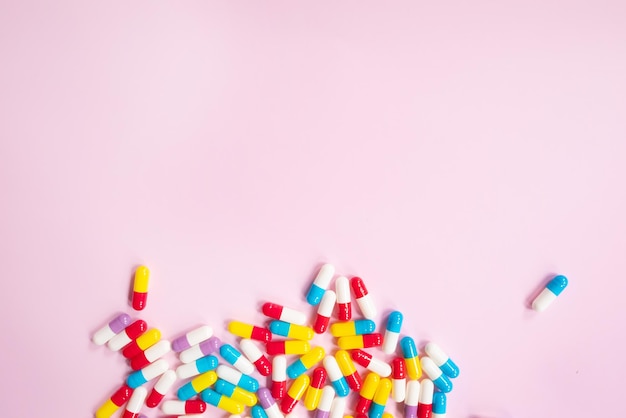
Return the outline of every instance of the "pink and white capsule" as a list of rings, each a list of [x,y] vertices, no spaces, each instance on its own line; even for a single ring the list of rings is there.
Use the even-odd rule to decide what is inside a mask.
[[[352,315],[351,300],[349,280],[345,276],[341,276],[336,279],[335,287],[336,285],[336,293],[338,309],[338,316],[339,320],[343,321],[347,321],[351,319]]]
[[[181,352],[210,338],[213,334],[213,330],[209,325],[204,325],[193,330],[188,332],[184,335],[177,338],[172,342],[172,347],[173,351],[177,353]]]

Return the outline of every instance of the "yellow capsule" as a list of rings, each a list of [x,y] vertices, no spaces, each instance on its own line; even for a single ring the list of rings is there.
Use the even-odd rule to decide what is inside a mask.
[[[356,368],[349,353],[344,350],[338,350],[335,355],[338,364],[341,371],[344,376],[350,376],[356,372]]]
[[[312,328],[306,326],[298,325],[283,321],[275,320],[270,323],[269,328],[272,333],[280,336],[302,340],[310,340],[314,337],[314,332]]]
[[[330,330],[331,334],[335,337],[351,336],[358,335],[374,333],[376,326],[373,320],[362,319],[358,320],[343,322],[338,322],[331,325]]]
[[[297,401],[301,399],[310,384],[310,379],[308,375],[302,375],[296,378],[287,392],[288,396]]]
[[[255,394],[239,387],[235,387],[231,396],[232,399],[245,405],[251,407],[257,404],[257,398]]]
[[[303,403],[307,410],[314,411],[318,407],[322,392],[322,390],[314,387],[313,386],[309,386],[306,393]]]
[[[120,407],[120,406],[115,405],[109,398],[96,412],[95,414],[96,418],[108,418],[112,416]]]
[[[136,345],[143,351],[155,344],[161,339],[161,331],[157,329],[153,328],[148,330],[143,334],[136,339]]]
[[[150,272],[148,268],[144,266],[139,266],[135,271],[133,288],[134,292],[147,293],[149,280]]]
[[[271,341],[271,332],[267,329],[256,326],[242,322],[238,321],[230,321],[228,325],[228,331],[237,336],[244,338],[265,342]]]
[[[353,418],[353,416],[347,415],[345,415],[344,418]]]
[[[349,336],[340,337],[337,339],[337,343],[340,348],[346,350],[366,348],[380,346],[382,343],[382,335],[378,333],[371,333],[373,334],[368,334]]]
[[[382,416],[382,418],[394,418],[392,414],[388,412],[384,412]]]
[[[199,393],[206,389],[215,384],[218,378],[216,373],[213,371],[209,371],[204,373],[203,373],[191,380],[191,384],[196,393]]]
[[[229,397],[222,395],[217,406],[219,408],[231,414],[236,415],[240,414],[244,411],[245,407],[242,403],[240,403]]]
[[[392,386],[391,380],[388,378],[381,378],[373,398],[373,402],[380,405],[384,405],[386,404],[391,392]]]
[[[422,371],[419,356],[409,358],[405,358],[406,371],[408,376],[411,380],[418,380],[422,375]]]
[[[377,389],[379,385],[380,379],[381,379],[379,375],[371,371],[365,378],[360,392],[360,396],[368,400],[372,400]]]

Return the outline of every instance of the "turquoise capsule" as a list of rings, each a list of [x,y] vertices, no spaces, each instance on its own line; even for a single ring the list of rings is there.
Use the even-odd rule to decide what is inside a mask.
[[[242,354],[235,348],[232,345],[228,344],[223,344],[220,348],[220,354],[226,361],[232,365],[237,361]]]
[[[385,406],[385,405],[378,404],[374,402],[372,402],[370,406],[369,413],[369,418],[382,418],[384,412]]]
[[[268,418],[268,416],[263,408],[259,405],[256,405],[251,408],[251,418]]]
[[[447,404],[446,396],[444,393],[440,392],[435,392],[433,395],[433,401],[432,412],[435,414],[445,415],[446,411],[446,402]]]
[[[195,361],[196,367],[199,373],[204,373],[211,370],[215,370],[217,367],[219,362],[218,358],[212,355],[210,355],[201,358]]]

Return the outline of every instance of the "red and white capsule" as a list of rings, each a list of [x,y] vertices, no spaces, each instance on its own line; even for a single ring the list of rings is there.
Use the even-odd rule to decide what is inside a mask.
[[[123,348],[129,344],[144,333],[147,329],[147,323],[142,320],[137,320],[127,327],[124,330],[117,334],[107,342],[107,346],[113,351],[118,351]]]
[[[164,397],[171,388],[177,379],[176,374],[174,370],[166,370],[157,381],[154,386],[146,400],[146,406],[150,408],[154,408],[160,404]]]
[[[133,370],[139,370],[147,366],[157,360],[161,358],[165,355],[171,351],[171,343],[167,340],[161,340],[154,345],[145,350],[146,351],[141,352],[130,360],[130,365]]]
[[[392,360],[392,399],[396,402],[404,402],[406,394],[406,367],[404,359],[400,357],[397,357]]]
[[[324,294],[318,308],[317,314],[314,326],[314,330],[317,334],[321,334],[325,332],[328,328],[329,322],[335,305],[336,299],[336,293],[331,290],[327,290]]]
[[[432,403],[434,390],[434,386],[433,382],[429,379],[424,379],[421,383],[420,387],[420,391],[417,409],[417,418],[431,418],[432,412]]]
[[[353,277],[351,280],[351,286],[353,291],[355,295],[356,301],[361,311],[365,318],[373,320],[376,316],[376,310],[375,306],[363,281],[360,277]]]
[[[285,396],[286,390],[287,372],[286,374],[287,365],[287,361],[285,355],[277,355],[273,358],[272,365],[272,373],[271,393],[274,399],[281,399]]]
[[[342,321],[347,321],[351,319],[352,315],[350,288],[349,280],[345,276],[341,276],[336,279],[335,287],[336,285],[336,296],[338,308],[338,319]]]
[[[164,402],[161,408],[162,412],[168,415],[180,415],[197,414],[201,414],[205,412],[207,406],[206,402],[199,400],[189,400],[185,401],[175,400],[169,400]]]
[[[243,354],[247,357],[249,361],[253,363],[259,373],[264,376],[269,376],[272,370],[272,366],[269,360],[251,339],[242,339],[240,343],[240,347]]]
[[[390,365],[381,360],[374,357],[370,354],[360,349],[351,350],[351,355],[354,361],[360,365],[377,374],[382,377],[387,377],[391,375],[392,370]]]
[[[297,325],[305,325],[307,321],[307,317],[305,313],[286,307],[281,305],[267,302],[262,306],[262,310],[263,314],[271,318]]]
[[[135,388],[126,406],[126,408],[121,418],[138,418],[140,412],[147,395],[147,389],[142,386]]]

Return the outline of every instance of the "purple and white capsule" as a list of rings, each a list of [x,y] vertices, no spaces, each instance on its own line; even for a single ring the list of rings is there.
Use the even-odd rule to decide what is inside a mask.
[[[221,344],[220,339],[216,337],[212,337],[207,340],[193,346],[181,352],[179,355],[180,360],[184,363],[189,363],[208,355],[213,353],[217,351]]]
[[[417,418],[417,409],[419,400],[420,392],[420,382],[416,380],[411,380],[407,383],[406,390],[406,394],[404,402],[405,403],[404,412],[404,418]]]
[[[204,325],[200,327],[188,332],[184,335],[177,338],[172,342],[172,350],[177,353],[179,353],[190,348],[191,347],[209,339],[209,338],[213,336],[213,330],[209,325]]]
[[[275,400],[271,394],[271,391],[267,388],[263,387],[258,390],[257,394],[258,400],[263,409],[269,418],[283,418],[283,415],[279,408],[279,407]]]
[[[315,418],[329,418],[330,412],[335,396],[335,389],[331,386],[326,385],[322,390],[319,403],[317,409],[315,413]]]
[[[106,325],[100,329],[93,335],[92,340],[96,345],[104,345],[110,340],[117,334],[123,330],[131,323],[131,319],[129,315],[123,313],[119,315],[112,320]]]

